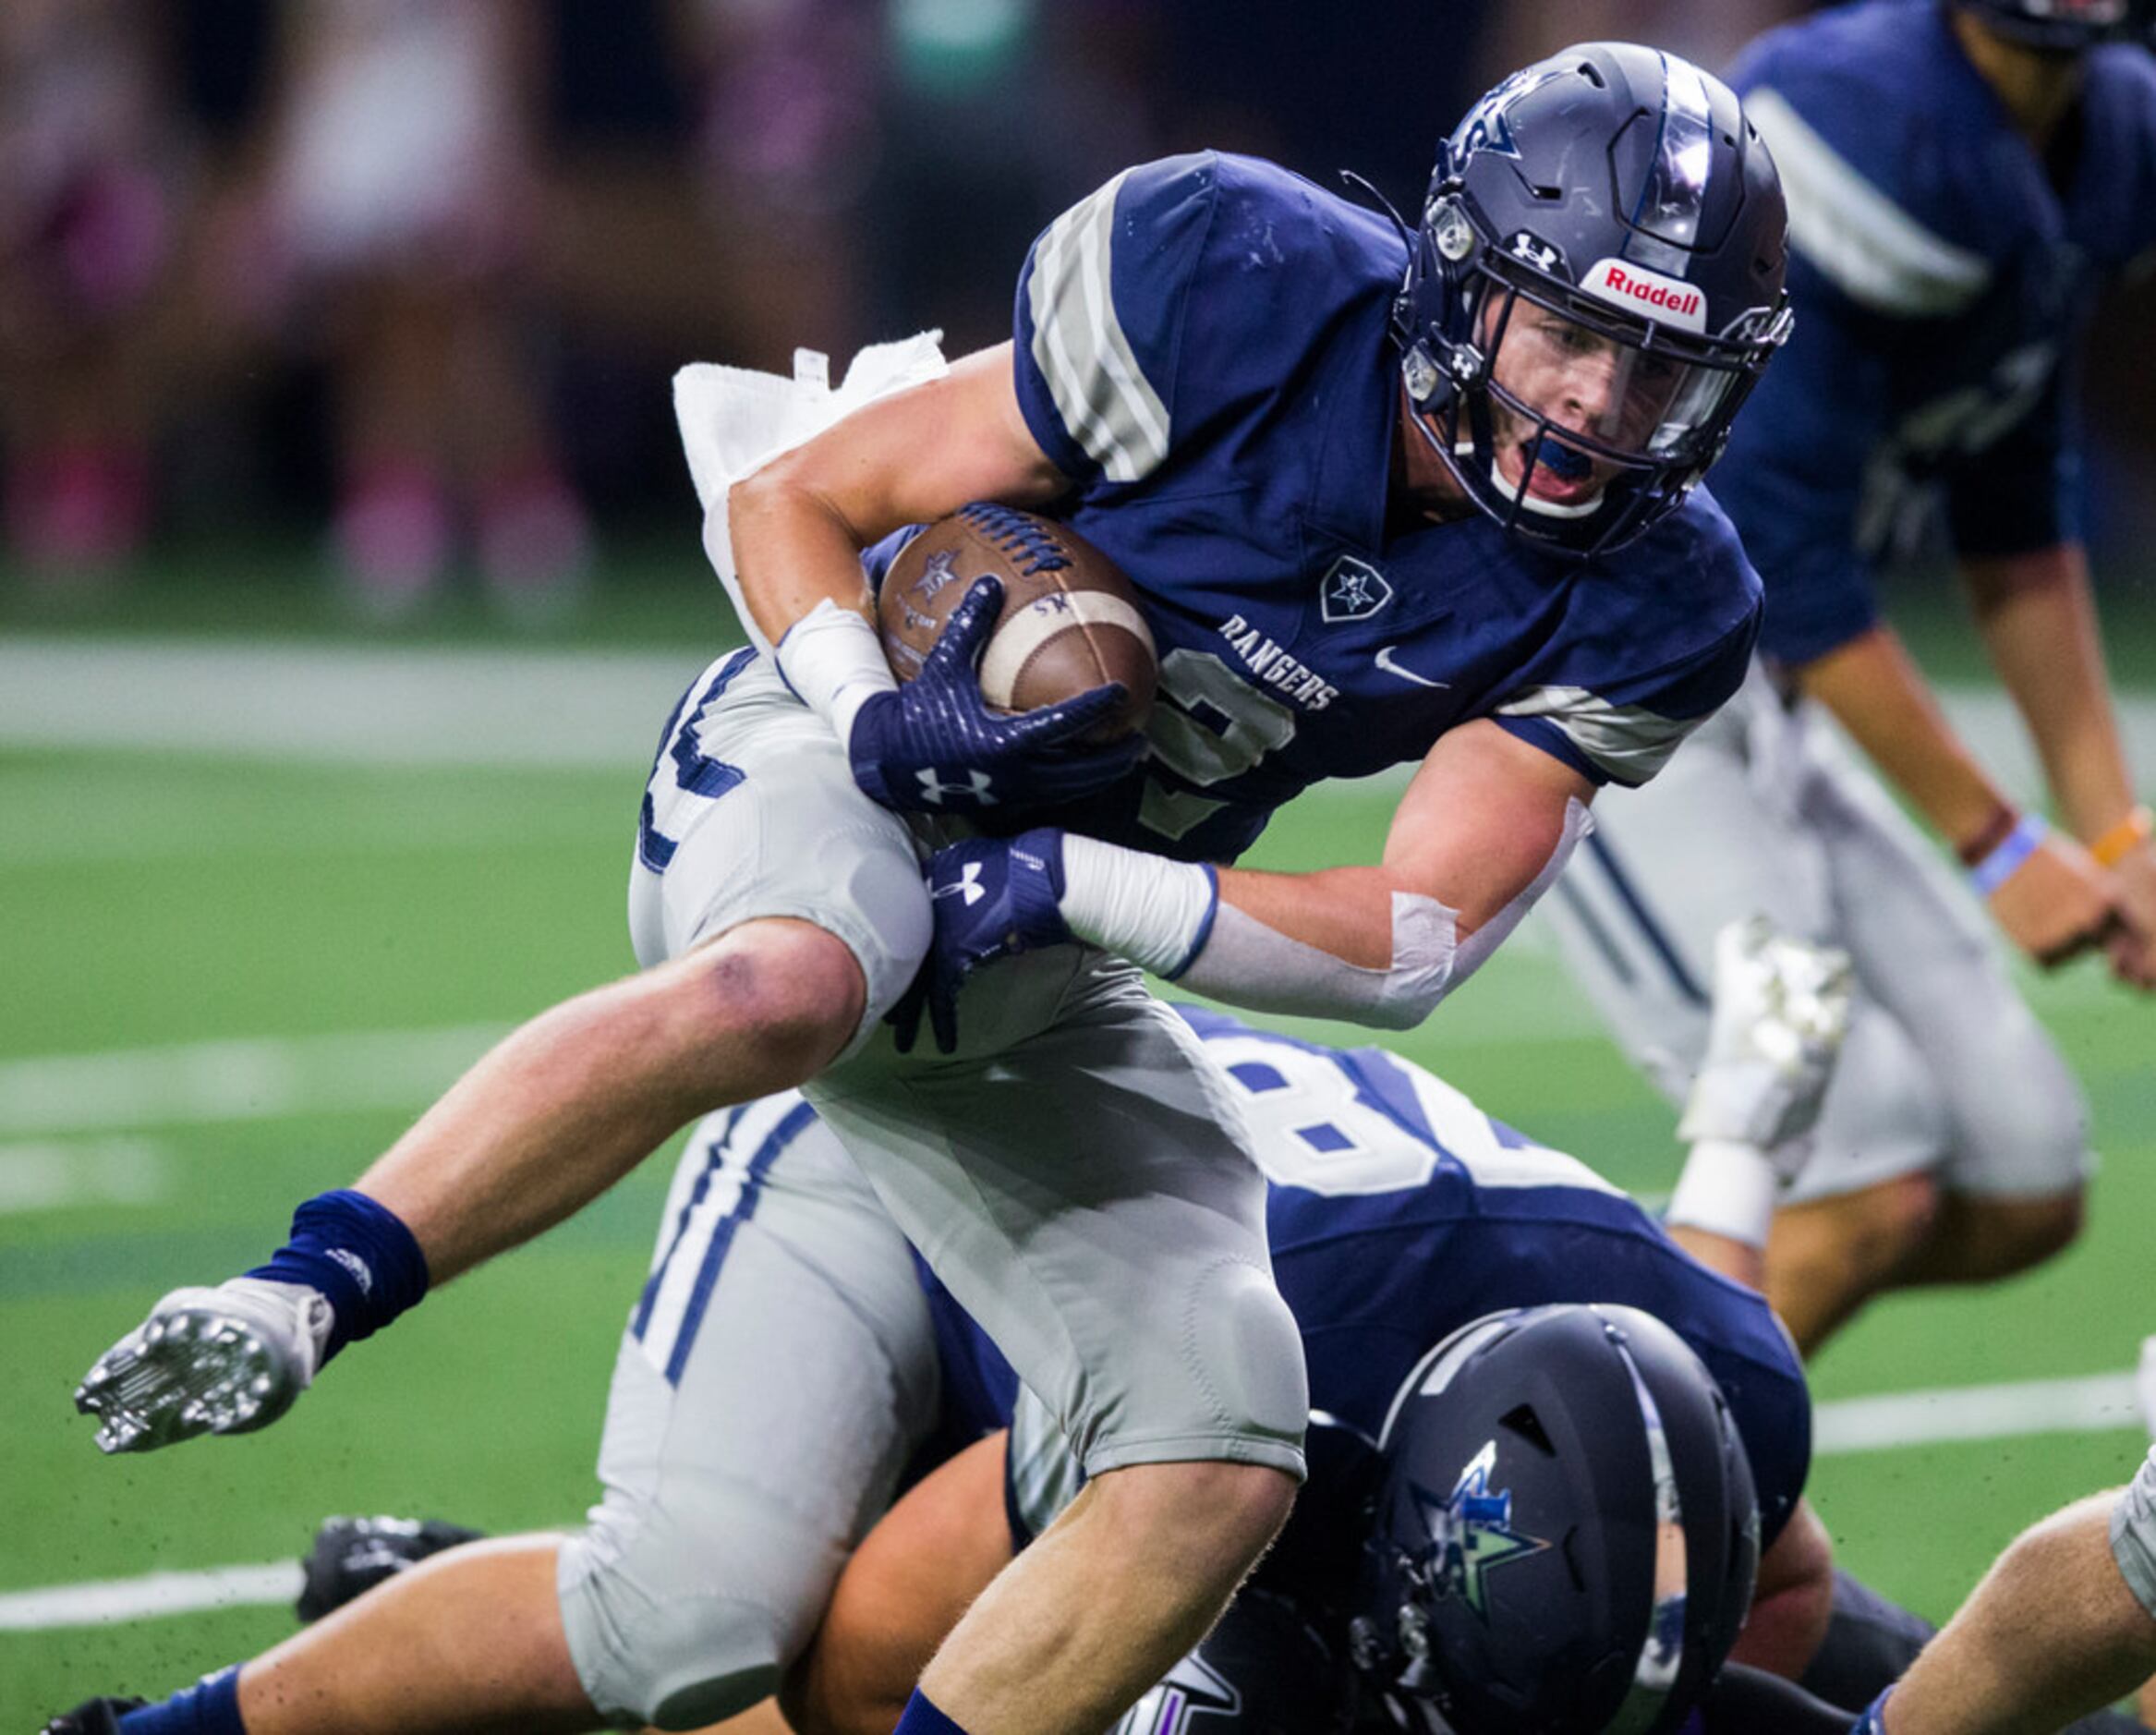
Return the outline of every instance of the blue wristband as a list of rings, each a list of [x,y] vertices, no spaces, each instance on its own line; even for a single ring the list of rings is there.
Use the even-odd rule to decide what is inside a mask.
[[[2039,815],[2024,815],[2002,842],[1969,868],[1969,879],[1979,893],[1988,898],[2026,863],[2049,835],[2049,827]]]
[[[1850,1735],[1884,1735],[1883,1707],[1893,1690],[1891,1685],[1882,1692],[1852,1727]]]
[[[406,1224],[380,1202],[352,1190],[324,1193],[301,1204],[294,1214],[289,1241],[268,1262],[247,1272],[248,1277],[310,1286],[330,1299],[335,1316],[322,1357],[324,1365],[348,1342],[369,1337],[424,1297],[430,1280],[424,1254]]]

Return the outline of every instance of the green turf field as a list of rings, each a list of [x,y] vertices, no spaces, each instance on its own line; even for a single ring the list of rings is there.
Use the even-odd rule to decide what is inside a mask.
[[[315,763],[162,752],[153,735],[129,749],[0,748],[0,1607],[11,1592],[289,1558],[326,1512],[394,1510],[504,1528],[572,1521],[595,1493],[590,1470],[612,1341],[642,1274],[669,1161],[661,1158],[570,1226],[437,1296],[382,1341],[359,1346],[274,1430],[138,1459],[102,1460],[68,1395],[88,1363],[168,1285],[224,1276],[271,1250],[297,1197],[351,1179],[495,1028],[630,965],[621,914],[631,824],[644,770],[411,769]],[[2156,1008],[2129,1004],[2087,967],[2031,990],[2089,1085],[2105,1165],[2083,1244],[2037,1277],[1993,1292],[1890,1303],[1846,1336],[1816,1371],[1822,1398],[2122,1372],[2156,1319],[2143,1234],[2156,1206]],[[2125,1426],[1835,1455],[1820,1462],[1813,1491],[1848,1563],[1926,1612],[1943,1614],[2017,1527],[2071,1496],[2127,1475],[2147,1442]],[[1403,1048],[1514,1122],[1645,1190],[1671,1180],[1670,1118],[1588,1025],[1531,931]],[[98,1626],[0,1632],[0,1729],[13,1730],[93,1692],[163,1692],[290,1631],[285,1610],[254,1607]],[[1368,791],[1323,798],[1284,817],[1266,848],[1276,866],[1332,859],[1377,837],[1387,800]],[[672,694],[651,695],[653,733]]]

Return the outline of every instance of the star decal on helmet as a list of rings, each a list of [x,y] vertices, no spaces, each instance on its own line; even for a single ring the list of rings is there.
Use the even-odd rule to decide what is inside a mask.
[[[1418,1563],[1436,1595],[1456,1597],[1486,1622],[1488,1619],[1485,1580],[1489,1572],[1550,1547],[1550,1542],[1512,1529],[1512,1496],[1509,1490],[1490,1491],[1489,1484],[1496,1468],[1496,1441],[1489,1440],[1464,1469],[1449,1496],[1441,1498],[1417,1485],[1412,1490],[1431,1538],[1429,1549]]]

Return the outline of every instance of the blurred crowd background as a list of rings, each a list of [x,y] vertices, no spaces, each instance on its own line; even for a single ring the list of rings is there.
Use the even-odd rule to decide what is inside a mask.
[[[668,376],[687,358],[785,370],[796,344],[845,358],[859,343],[940,325],[951,354],[1009,334],[1011,288],[1026,243],[1058,211],[1128,162],[1206,145],[1262,152],[1329,185],[1351,167],[1411,212],[1439,134],[1496,77],[1569,41],[1614,35],[1663,43],[1719,67],[1750,35],[1805,8],[1799,0],[6,0],[0,6],[0,440],[8,585],[44,594],[122,595],[147,552],[203,532],[297,533],[321,553],[292,583],[328,581],[360,616],[412,619],[446,587],[474,587],[508,619],[535,625],[572,618],[610,542],[672,524],[689,552],[692,502],[672,430]],[[2096,539],[2131,554],[2156,519],[2140,503],[2156,470],[2147,299],[2125,296],[2108,311],[2090,382]]]

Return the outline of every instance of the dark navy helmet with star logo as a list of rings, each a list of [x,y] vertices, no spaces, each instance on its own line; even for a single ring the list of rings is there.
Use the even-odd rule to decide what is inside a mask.
[[[1732,419],[1791,326],[1784,291],[1787,215],[1775,167],[1726,85],[1680,57],[1629,43],[1586,43],[1521,70],[1484,96],[1441,146],[1394,319],[1412,419],[1468,496],[1511,531],[1555,549],[1585,555],[1617,547],[1677,508],[1723,450]]]
[[[1633,1307],[1567,1304],[1494,1313],[1456,1331],[1421,1362],[1397,1393],[1379,1444],[1385,1463],[1352,1631],[1354,1659],[1404,1727],[1440,1735],[1665,1735],[1686,1718],[1721,1667],[1748,1611],[1760,1543],[1750,1464],[1719,1388],[1695,1353],[1665,1324]]]

